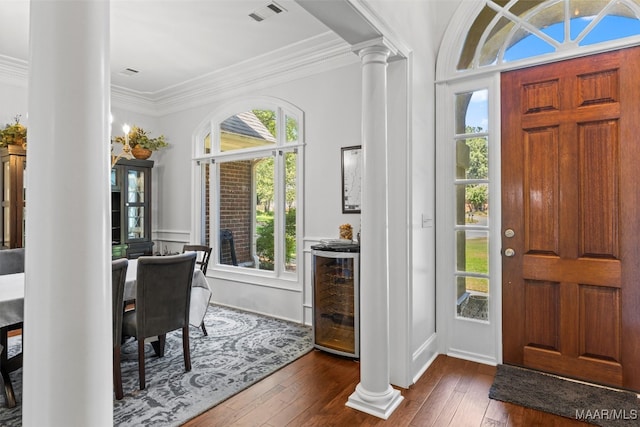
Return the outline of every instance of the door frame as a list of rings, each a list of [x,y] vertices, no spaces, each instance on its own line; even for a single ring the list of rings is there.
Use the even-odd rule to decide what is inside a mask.
[[[492,365],[502,363],[502,296],[501,285],[502,279],[501,240],[497,234],[501,228],[500,171],[500,73],[491,72],[484,76],[465,80],[439,84],[436,88],[437,109],[447,116],[437,121],[440,125],[436,130],[436,225],[436,328],[439,352],[455,357]],[[489,267],[490,277],[489,322],[457,318],[456,309],[456,293],[454,275],[456,270],[455,223],[456,202],[453,193],[455,174],[455,145],[453,141],[455,125],[455,111],[454,98],[455,94],[473,91],[487,89],[488,93],[489,189]]]
[[[451,243],[450,233],[455,212],[455,200],[451,191],[444,191],[450,184],[453,171],[452,152],[447,152],[445,143],[450,139],[454,125],[455,111],[452,98],[456,92],[481,88],[484,82],[492,81],[498,86],[488,94],[498,101],[489,106],[489,119],[494,129],[500,129],[500,92],[499,85],[501,72],[586,56],[639,45],[638,38],[624,39],[528,59],[513,64],[459,72],[456,67],[466,34],[462,29],[470,28],[483,5],[482,1],[474,7],[461,7],[451,20],[440,47],[436,67],[436,95],[434,99],[434,108],[436,120],[435,139],[436,170],[434,175],[436,192],[435,203],[435,220],[436,228],[435,245],[436,327],[438,352],[465,359],[493,365],[502,363],[502,295],[501,291],[502,275],[502,262],[499,244],[496,252],[494,245],[490,246],[490,255],[496,262],[491,263],[493,290],[493,327],[497,329],[493,335],[493,354],[477,352],[477,346],[461,347],[459,343],[468,337],[475,338],[474,332],[457,328],[459,322],[454,321],[455,314],[449,291],[454,287],[453,274],[455,267],[455,249]],[[493,212],[489,234],[492,241],[498,240],[501,227],[501,208],[494,199],[491,206]],[[497,168],[499,176],[490,180],[494,181],[490,189],[491,194],[501,194],[500,153],[497,158],[490,157],[490,174]],[[501,147],[499,131],[492,139],[493,153]],[[456,335],[456,340],[452,339],[452,335]]]

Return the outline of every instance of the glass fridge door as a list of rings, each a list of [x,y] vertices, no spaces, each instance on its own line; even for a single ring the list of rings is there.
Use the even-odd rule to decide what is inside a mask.
[[[314,286],[313,295],[314,325],[314,341],[316,347],[327,351],[346,356],[359,357],[359,335],[358,272],[358,253],[338,253],[314,252]]]

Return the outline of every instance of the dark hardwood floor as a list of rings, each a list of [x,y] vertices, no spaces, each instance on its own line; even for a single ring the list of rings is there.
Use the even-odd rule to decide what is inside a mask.
[[[453,426],[458,427],[477,426],[586,426],[587,424],[510,404],[488,399],[488,393],[497,368],[446,356],[439,356],[417,383],[407,389],[400,389],[404,399],[399,407],[386,421],[346,407],[345,403],[359,381],[359,362],[314,350],[286,367],[185,424],[186,427],[235,426],[260,426],[271,427],[294,426],[342,427],[351,426]]]

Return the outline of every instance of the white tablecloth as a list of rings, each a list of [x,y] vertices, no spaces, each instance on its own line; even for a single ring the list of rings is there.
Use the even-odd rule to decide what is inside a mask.
[[[193,277],[191,295],[189,319],[189,323],[194,326],[199,327],[203,321],[212,293],[205,276],[201,270],[195,269]],[[136,294],[137,259],[130,259],[128,266],[124,294],[124,301],[135,300]]]
[[[23,321],[24,313],[24,273],[16,273],[14,274],[0,275],[0,327],[12,325]]]
[[[23,321],[24,315],[24,273],[14,273],[16,274],[0,275],[0,327],[12,325]],[[200,269],[195,269],[193,278],[190,307],[190,324],[197,327],[201,324],[207,309],[212,293],[205,276]],[[136,292],[137,260],[130,260],[127,272],[124,296],[125,300],[134,300]]]

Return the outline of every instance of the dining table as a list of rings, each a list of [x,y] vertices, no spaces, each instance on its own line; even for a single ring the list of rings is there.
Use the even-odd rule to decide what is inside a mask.
[[[24,273],[16,273],[14,274],[0,275],[0,348],[0,371],[4,384],[4,388],[8,407],[12,409],[16,404],[15,396],[9,374],[22,366],[22,351],[10,358],[8,356],[8,335],[10,330],[15,328],[23,321],[24,313]]]
[[[15,396],[9,374],[22,366],[22,351],[8,358],[8,333],[24,320],[24,291],[25,273],[15,273],[13,274],[0,275],[0,371],[4,384],[4,388],[8,407],[14,407],[16,403]],[[204,274],[200,269],[195,269],[193,275],[189,317],[189,323],[194,326],[199,327],[202,323],[208,307],[212,293]],[[128,265],[124,293],[124,301],[134,302],[136,297],[137,259],[130,259]]]

